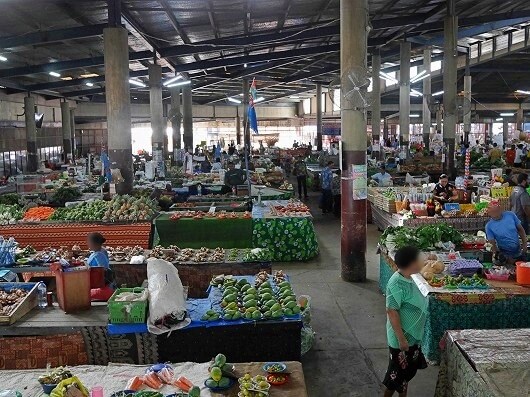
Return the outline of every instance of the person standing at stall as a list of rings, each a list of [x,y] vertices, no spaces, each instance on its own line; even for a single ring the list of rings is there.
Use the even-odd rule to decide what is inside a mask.
[[[332,211],[332,185],[331,187],[333,176],[332,168],[333,164],[333,161],[329,161],[326,167],[323,168],[320,176],[322,193],[321,200],[321,206],[323,214],[328,213]]]
[[[488,242],[491,244],[494,257],[502,262],[506,262],[512,264],[518,259],[526,257],[527,247],[527,236],[521,222],[517,217],[515,213],[510,211],[503,211],[499,204],[498,200],[492,200],[488,206],[488,213],[491,219],[487,223],[485,229]]]
[[[379,172],[373,175],[372,175],[371,179],[377,181],[379,187],[385,187],[392,186],[392,177],[386,170],[385,164],[381,164],[379,167]]]
[[[296,160],[293,167],[293,175],[297,177],[298,193],[299,199],[302,200],[302,189],[303,191],[305,201],[308,199],[307,188],[307,174],[308,176],[307,166],[302,155],[299,155]]]
[[[414,377],[419,369],[427,369],[427,363],[421,349],[427,315],[428,302],[413,280],[412,275],[420,272],[423,264],[420,258],[420,252],[416,247],[406,246],[396,250],[394,261],[398,269],[391,277],[388,282],[386,292],[386,300],[387,322],[386,326],[390,357],[387,371],[383,383],[386,388],[383,396],[390,397],[396,392],[402,397],[407,395],[408,384]]]
[[[518,184],[513,190],[510,197],[511,211],[514,212],[517,217],[520,221],[524,229],[527,234],[529,233],[530,217],[530,196],[526,189],[527,189],[528,185],[528,174],[524,173],[518,174],[517,180]]]

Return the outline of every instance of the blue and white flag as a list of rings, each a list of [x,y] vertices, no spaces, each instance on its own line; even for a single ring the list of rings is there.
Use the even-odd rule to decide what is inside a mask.
[[[255,134],[258,134],[258,129],[257,118],[254,104],[256,100],[257,96],[256,85],[255,80],[254,78],[250,88],[249,102],[248,115],[248,120],[250,128]]]

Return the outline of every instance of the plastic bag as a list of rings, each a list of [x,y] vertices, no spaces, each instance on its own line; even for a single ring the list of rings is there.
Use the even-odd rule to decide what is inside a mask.
[[[69,378],[62,381],[54,388],[50,394],[50,397],[65,397],[68,395],[67,390],[70,387],[76,387],[83,396],[84,397],[89,397],[89,392],[85,386],[81,382],[78,377],[74,376],[74,377]]]
[[[309,325],[311,321],[311,297],[307,295],[300,295],[297,300],[299,305],[301,309],[301,319],[304,326],[309,326]]]
[[[190,324],[191,320],[187,315],[186,306],[186,302],[184,298],[184,289],[176,268],[172,263],[160,259],[150,258],[147,262],[147,270],[149,297],[149,316],[147,324],[149,332],[156,334],[161,334],[182,328]]]
[[[301,355],[305,355],[312,347],[314,342],[315,337],[315,333],[310,326],[306,326],[304,325],[301,330]]]

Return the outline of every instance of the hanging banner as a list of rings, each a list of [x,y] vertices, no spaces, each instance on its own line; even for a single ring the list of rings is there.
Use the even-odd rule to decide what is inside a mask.
[[[322,135],[335,136],[340,136],[341,134],[341,126],[340,122],[338,123],[323,123],[322,128]]]
[[[353,200],[363,200],[367,199],[367,164],[360,164],[358,165],[352,165],[351,180],[352,178],[352,192]]]

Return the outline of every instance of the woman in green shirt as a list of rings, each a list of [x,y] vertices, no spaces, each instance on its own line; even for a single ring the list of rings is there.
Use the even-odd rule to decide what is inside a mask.
[[[390,352],[389,366],[383,382],[386,387],[384,397],[390,397],[397,391],[400,397],[406,397],[408,383],[415,375],[418,369],[423,369],[428,366],[421,350],[421,344],[426,319],[427,299],[421,293],[411,276],[420,271],[423,266],[418,249],[410,246],[399,249],[396,253],[394,259],[398,269],[391,277],[387,285],[386,296],[387,320],[387,336]]]

